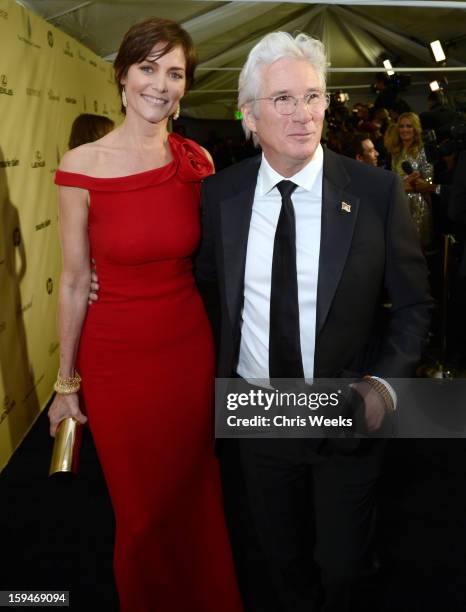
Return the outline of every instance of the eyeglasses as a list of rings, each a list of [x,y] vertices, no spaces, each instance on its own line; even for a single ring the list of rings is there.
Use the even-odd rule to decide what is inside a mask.
[[[285,94],[269,97],[257,98],[251,101],[268,100],[273,101],[275,110],[281,115],[291,115],[296,111],[298,102],[301,98],[302,99],[306,108],[315,111],[323,111],[328,107],[330,100],[330,96],[328,93],[318,92],[311,92],[301,97],[296,97],[291,95]]]

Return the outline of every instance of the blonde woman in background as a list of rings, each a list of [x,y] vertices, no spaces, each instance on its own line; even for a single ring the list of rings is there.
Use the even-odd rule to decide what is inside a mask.
[[[400,115],[395,128],[387,137],[387,147],[392,157],[391,169],[402,177],[405,190],[409,200],[411,216],[419,235],[424,252],[428,250],[432,243],[433,237],[433,226],[432,207],[429,193],[432,189],[433,166],[427,160],[422,140],[422,130],[418,115],[412,112],[407,112]],[[409,162],[412,171],[407,170],[405,162]]]

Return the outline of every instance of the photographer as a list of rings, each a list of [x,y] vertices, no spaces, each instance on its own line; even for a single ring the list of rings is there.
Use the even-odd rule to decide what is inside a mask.
[[[421,112],[420,118],[423,131],[434,130],[437,140],[441,141],[441,134],[442,128],[446,128],[452,125],[458,124],[464,121],[464,116],[451,108],[447,105],[444,92],[440,90],[430,92],[427,99],[428,111]]]
[[[411,111],[409,104],[398,94],[410,83],[410,77],[407,75],[390,77],[385,73],[381,72],[375,74],[375,83],[372,87],[377,94],[374,104],[374,110],[381,108],[387,109],[394,120],[396,120],[400,114]]]

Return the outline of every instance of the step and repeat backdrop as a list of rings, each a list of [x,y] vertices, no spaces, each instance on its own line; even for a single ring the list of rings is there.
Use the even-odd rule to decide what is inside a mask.
[[[56,306],[61,262],[58,236],[57,195],[53,180],[60,158],[66,150],[72,122],[81,112],[107,116],[117,124],[121,121],[119,96],[115,85],[112,66],[73,39],[13,1],[0,0],[0,471],[4,467],[50,398],[58,368],[59,345],[56,324]]]

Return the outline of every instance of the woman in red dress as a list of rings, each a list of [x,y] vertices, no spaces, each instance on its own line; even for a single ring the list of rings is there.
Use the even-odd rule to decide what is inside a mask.
[[[223,513],[218,466],[213,451],[213,396],[214,358],[210,327],[192,274],[192,258],[200,238],[200,181],[214,170],[208,153],[194,142],[167,132],[167,123],[192,80],[195,63],[190,36],[174,22],[152,18],[132,27],[126,34],[114,64],[127,116],[121,126],[101,139],[66,153],[57,172],[63,264],[59,305],[59,323],[61,343],[59,386],[76,385],[75,371],[82,377],[79,393],[57,393],[49,413],[53,436],[60,421],[68,416],[89,423],[110,492],[116,518],[115,573],[122,611],[132,612],[240,612],[241,608]],[[87,309],[91,258],[95,259],[101,287],[98,302]]]

